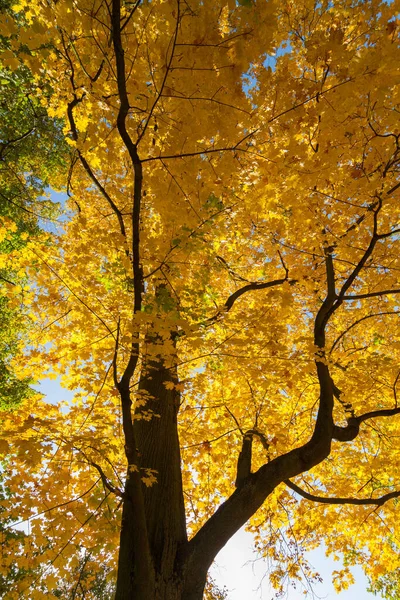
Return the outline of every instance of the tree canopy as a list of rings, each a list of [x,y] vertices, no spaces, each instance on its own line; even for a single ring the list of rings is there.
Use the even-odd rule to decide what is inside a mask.
[[[18,341],[28,325],[23,309],[7,295],[7,287],[12,286],[20,287],[27,283],[25,269],[18,269],[13,261],[13,253],[24,247],[28,238],[36,237],[40,231],[40,224],[45,225],[55,217],[57,210],[55,205],[44,195],[50,174],[54,185],[56,181],[55,175],[65,168],[67,147],[61,132],[61,124],[48,117],[45,109],[36,99],[36,89],[40,84],[45,95],[50,93],[49,83],[34,81],[30,70],[21,63],[13,70],[0,67],[0,281],[0,318],[2,324],[0,334],[0,410],[19,402],[31,393],[29,385],[31,378],[17,379],[9,362],[18,350]],[[10,48],[10,32],[4,31],[0,38],[0,51],[7,52]],[[0,10],[5,16],[11,12],[7,2],[0,2]]]
[[[2,73],[15,84],[20,73],[29,73],[30,91],[22,99],[44,109],[53,133],[38,132],[39,146],[27,147],[27,161],[20,164],[24,187],[34,178],[69,194],[69,216],[58,233],[42,231],[11,250],[13,264],[25,285],[5,285],[1,292],[11,306],[22,307],[30,326],[12,368],[20,380],[56,377],[75,394],[72,402],[55,406],[36,394],[3,417],[0,445],[8,493],[1,507],[9,522],[24,524],[26,535],[7,539],[15,555],[2,560],[6,574],[12,560],[25,575],[16,579],[5,598],[100,598],[109,596],[116,581],[116,600],[196,600],[223,597],[206,574],[217,553],[245,523],[254,533],[257,552],[269,560],[271,581],[279,591],[288,579],[312,581],[315,576],[303,553],[324,541],[329,553],[344,553],[347,565],[335,575],[338,590],[352,583],[348,565],[360,563],[376,588],[391,591],[399,564],[396,511],[400,490],[396,469],[400,451],[399,361],[400,95],[399,1],[149,0],[21,0],[1,17]],[[30,163],[47,144],[69,145],[70,167],[36,172]],[[26,135],[17,107],[6,126],[10,141]],[[16,225],[2,217],[6,237]]]

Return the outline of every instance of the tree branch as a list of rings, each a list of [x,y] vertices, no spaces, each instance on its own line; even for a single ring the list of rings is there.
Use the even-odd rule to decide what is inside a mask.
[[[376,244],[378,242],[379,238],[377,231],[378,226],[377,221],[377,217],[379,212],[382,207],[382,201],[379,197],[377,204],[378,204],[377,208],[373,211],[374,215],[373,234],[367,249],[356,266],[343,285],[338,295],[338,305],[345,296],[346,292],[351,286],[359,274],[368,259],[372,254]]]
[[[134,172],[134,192],[132,216],[132,245],[133,267],[134,293],[134,312],[140,312],[142,303],[143,278],[143,274],[140,262],[140,217],[143,177],[142,164],[137,151],[137,145],[133,143],[132,139],[129,134],[126,127],[126,121],[130,107],[126,84],[125,57],[121,34],[121,13],[120,0],[112,0],[112,40],[114,48],[117,76],[118,93],[120,101],[120,105],[117,117],[117,129],[130,157]],[[129,364],[129,373],[133,372]]]
[[[322,98],[326,93],[337,88],[354,80],[350,78],[346,80],[338,83],[323,91],[319,91],[305,100],[297,104],[273,117],[268,120],[268,123],[271,123],[288,113],[293,111],[300,107],[305,105],[314,100],[318,98]]]
[[[96,468],[100,475],[104,487],[117,496],[121,498],[125,498],[125,494],[118,488],[113,486],[108,479],[105,474],[101,467],[96,463],[92,461],[88,462],[95,468]]]
[[[343,442],[351,441],[358,435],[360,426],[364,421],[375,418],[391,416],[394,416],[400,413],[400,406],[392,409],[380,409],[366,413],[357,417],[350,417],[348,420],[348,424],[346,427],[334,426],[333,439]]]
[[[267,282],[253,282],[246,285],[240,288],[230,295],[226,301],[222,309],[215,315],[208,320],[208,322],[214,322],[224,313],[228,312],[232,307],[236,300],[244,294],[250,291],[255,290],[265,289],[279,285],[280,285],[288,281],[290,285],[296,284],[297,280],[288,280],[287,276],[284,278]]]
[[[332,344],[329,352],[332,353],[335,348],[340,341],[349,331],[360,323],[368,319],[379,316],[400,314],[400,311],[384,311],[386,312],[375,313],[367,315],[355,321],[338,336]]]
[[[241,487],[251,473],[252,446],[253,438],[253,431],[248,431],[243,435],[242,448],[238,457],[237,466],[237,471],[235,484],[236,488]]]
[[[233,109],[244,113],[249,115],[252,114],[248,111],[239,107],[223,102],[218,100],[213,97],[209,98],[210,97],[191,96],[187,96],[175,94],[171,94],[165,95],[164,93],[163,98],[172,98],[180,100],[186,100],[190,102],[193,101],[207,101],[213,103]]]
[[[360,505],[374,505],[381,506],[388,501],[394,498],[400,497],[400,491],[394,491],[377,498],[366,498],[362,499],[354,498],[330,497],[326,497],[310,494],[289,480],[285,480],[284,483],[291,489],[304,498],[311,501],[326,504],[341,505],[345,504]]]
[[[352,300],[366,299],[368,298],[387,295],[400,293],[400,289],[393,289],[391,290],[384,290],[362,294],[348,295],[342,297],[342,301],[343,300],[347,301]]]
[[[224,311],[227,312],[230,310],[237,299],[249,291],[256,290],[265,289],[279,285],[284,283],[288,281],[287,277],[267,282],[256,282],[250,283],[237,290],[229,296],[224,305]],[[296,282],[296,280],[292,280],[288,282],[292,285]]]
[[[50,507],[38,513],[32,515],[25,519],[21,519],[21,520],[11,524],[12,525],[7,525],[3,524],[2,527],[6,530],[15,528],[24,523],[28,522],[56,509],[64,507],[81,499],[88,494],[91,490],[95,488],[100,481],[100,477],[83,493],[69,500]]]
[[[128,464],[124,493],[124,501],[119,558],[119,566],[129,556],[130,561],[135,554],[135,576],[139,584],[137,590],[139,595],[151,597],[154,589],[154,571],[150,549],[142,483],[140,475],[139,460],[131,410],[130,382],[137,365],[139,352],[139,344],[137,339],[132,341],[129,360],[121,379],[117,386],[121,398],[122,420],[125,444],[125,453]],[[132,215],[132,259],[134,292],[133,313],[140,312],[142,306],[143,274],[140,262],[140,220],[143,176],[142,165],[136,147],[127,131],[126,122],[130,107],[126,84],[125,55],[121,35],[121,0],[111,0],[111,37],[115,55],[117,84],[120,103],[117,119],[117,130],[128,152],[134,173],[134,183]],[[124,578],[118,578],[116,597],[121,598],[131,586],[131,582]],[[127,542],[126,535],[134,528],[134,537]],[[126,521],[126,514],[131,515],[130,522]]]
[[[31,129],[17,137],[13,139],[5,141],[0,144],[0,160],[1,158],[2,160],[4,151],[10,146],[16,144],[24,139],[34,132],[36,128],[32,127]]]
[[[212,153],[226,152],[227,151],[247,152],[247,149],[239,148],[239,145],[247,139],[255,134],[259,130],[255,130],[247,134],[233,146],[228,147],[214,148],[210,148],[199,151],[190,152],[173,155],[163,155],[152,157],[146,158],[141,161],[143,163],[156,160],[162,160],[182,158],[189,157],[199,156]]]
[[[79,149],[77,147],[77,154],[81,163],[88,175],[107,202],[117,217],[121,233],[125,239],[127,239],[125,226],[122,214],[104,187],[100,182],[91,168],[88,162]],[[78,132],[74,118],[73,109],[82,101],[85,95],[84,93],[79,99],[77,95],[76,96],[73,72],[72,62],[69,57],[65,48],[72,72],[70,79],[74,92],[74,96],[72,101],[67,104],[67,113],[72,139],[76,142],[78,142]],[[126,248],[126,255],[129,257],[129,252]]]
[[[142,131],[139,136],[137,140],[136,145],[138,145],[144,136],[151,119],[153,115],[155,109],[159,101],[162,96],[171,67],[172,61],[174,57],[177,40],[178,32],[180,21],[180,0],[177,0],[177,12],[175,29],[172,41],[172,47],[170,56],[166,66],[165,72],[161,86],[156,98],[150,110],[144,126]]]

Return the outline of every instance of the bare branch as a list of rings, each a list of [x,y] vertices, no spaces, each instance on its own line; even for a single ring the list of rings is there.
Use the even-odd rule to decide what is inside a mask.
[[[247,152],[247,149],[239,147],[244,141],[255,134],[259,130],[254,130],[245,136],[240,140],[233,146],[224,147],[218,148],[212,148],[204,149],[200,151],[196,151],[171,155],[163,155],[152,157],[146,158],[141,161],[143,163],[151,161],[160,160],[164,160],[181,158],[199,156],[207,154],[224,152],[228,151],[239,152]]]
[[[341,505],[345,504],[360,505],[372,505],[381,506],[390,500],[395,498],[400,497],[400,490],[388,493],[378,498],[365,498],[361,499],[357,498],[329,497],[318,496],[307,492],[295,484],[291,481],[287,479],[284,482],[288,487],[304,498],[311,501],[326,504]]]
[[[368,298],[387,295],[400,293],[400,289],[394,289],[390,290],[384,290],[362,294],[350,295],[342,296],[342,300],[347,300],[345,301],[352,300],[366,299]]]

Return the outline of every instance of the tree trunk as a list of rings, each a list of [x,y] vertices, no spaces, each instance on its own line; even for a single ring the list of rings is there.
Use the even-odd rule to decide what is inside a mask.
[[[180,451],[177,424],[177,418],[180,401],[180,393],[175,389],[167,389],[166,384],[178,384],[178,379],[176,366],[166,367],[160,359],[146,365],[140,381],[139,390],[149,396],[145,405],[138,408],[135,414],[134,426],[142,471],[142,477],[146,478],[146,468],[154,471],[157,481],[149,486],[144,485],[144,497],[148,537],[156,574],[173,574],[176,555],[178,548],[187,541],[187,537],[182,484]]]
[[[187,543],[187,536],[182,484],[180,452],[177,425],[180,395],[176,389],[167,389],[178,383],[177,370],[175,365],[169,366],[165,365],[162,358],[156,358],[143,365],[139,386],[139,402],[135,411],[133,423],[139,463],[139,473],[127,472],[126,492],[132,478],[139,475],[142,481],[141,485],[144,502],[145,521],[153,573],[151,585],[143,588],[143,582],[138,581],[137,563],[142,559],[135,554],[133,541],[136,534],[135,506],[127,498],[124,502],[122,520],[118,580],[125,580],[125,585],[117,583],[116,600],[181,600],[183,574],[179,566],[179,550],[183,550]],[[151,481],[153,475],[157,481]]]
[[[135,500],[135,483],[132,477],[139,474],[131,472],[128,468],[125,490],[126,499],[124,500],[121,524],[120,543],[118,563],[118,573],[115,600],[144,600],[154,597],[154,571],[150,562],[145,555],[146,553],[140,551],[140,544],[138,528],[144,529],[144,535],[146,535],[144,524],[137,514]]]
[[[135,447],[132,451],[133,468],[128,468],[123,511],[116,600],[202,600],[208,570],[218,552],[232,536],[258,509],[274,489],[282,482],[310,469],[329,455],[334,429],[332,414],[333,404],[332,382],[327,366],[318,361],[317,368],[321,389],[320,404],[313,434],[308,442],[262,465],[255,473],[251,473],[251,451],[247,447],[249,440],[244,436],[241,461],[247,448],[247,465],[244,473],[238,472],[236,489],[220,506],[188,543],[183,496],[180,453],[177,424],[180,396],[175,386],[178,382],[177,369],[173,358],[164,359],[157,355],[143,362],[139,386],[139,396],[133,420]],[[162,340],[155,336],[148,344],[153,352],[162,346]],[[150,481],[151,475],[157,477],[154,482]]]

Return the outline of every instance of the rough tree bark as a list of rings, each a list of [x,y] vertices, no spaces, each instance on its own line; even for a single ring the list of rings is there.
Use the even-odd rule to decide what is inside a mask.
[[[135,470],[129,471],[125,494],[129,495],[129,479],[135,475],[146,476],[146,469],[151,469],[158,481],[148,487],[142,481],[140,485],[144,506],[146,532],[151,560],[151,573],[149,585],[144,587],[140,584],[141,570],[137,568],[137,563],[146,560],[144,556],[134,554],[132,541],[136,535],[137,519],[134,502],[125,499],[121,535],[121,548],[132,547],[131,552],[120,553],[118,581],[116,599],[134,599],[150,598],[178,600],[181,596],[182,572],[179,562],[180,550],[187,545],[187,536],[183,495],[177,422],[180,394],[174,389],[170,390],[164,385],[168,382],[177,383],[176,367],[166,368],[160,359],[148,363],[144,368],[139,387],[140,392],[145,393],[148,401],[136,409],[133,423],[137,448],[137,454],[139,473]]]

